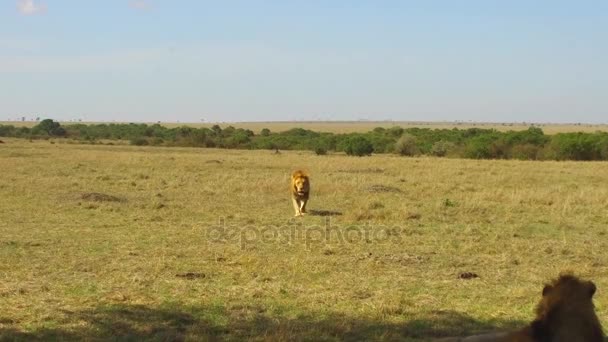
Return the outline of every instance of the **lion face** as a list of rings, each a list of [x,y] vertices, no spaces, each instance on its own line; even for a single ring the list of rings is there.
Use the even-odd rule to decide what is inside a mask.
[[[298,175],[298,177],[294,178],[293,181],[293,188],[294,192],[301,196],[302,196],[309,192],[309,180],[307,176],[302,175]]]

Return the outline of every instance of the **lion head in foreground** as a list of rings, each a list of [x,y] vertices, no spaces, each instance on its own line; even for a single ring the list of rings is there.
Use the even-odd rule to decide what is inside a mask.
[[[558,278],[545,285],[542,292],[542,298],[536,309],[536,318],[532,323],[522,329],[511,332],[501,332],[478,335],[461,338],[444,338],[436,341],[451,342],[554,342],[604,342],[603,330],[595,311],[592,299],[596,291],[594,282],[582,280],[571,274],[561,274]]]
[[[527,331],[533,341],[604,341],[604,336],[602,328],[596,313],[592,299],[596,291],[594,282],[582,280],[571,274],[563,274],[545,286],[542,292],[542,298],[536,309],[536,318],[531,324]]]

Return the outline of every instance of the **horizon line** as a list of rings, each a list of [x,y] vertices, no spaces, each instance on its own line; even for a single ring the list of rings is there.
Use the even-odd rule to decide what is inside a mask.
[[[527,126],[542,125],[556,125],[560,126],[575,125],[597,125],[599,126],[608,125],[608,122],[601,123],[583,122],[573,122],[525,121],[476,121],[454,120],[431,120],[427,121],[415,120],[271,120],[249,121],[173,121],[144,121],[134,120],[118,121],[114,120],[110,121],[84,120],[53,120],[60,123],[100,124],[127,124],[131,123],[144,124],[194,124],[198,125],[221,124],[275,124],[279,123],[284,124],[294,123],[315,124],[371,124],[375,123],[382,124],[406,124],[410,125],[414,124],[423,125],[456,124],[475,125],[523,125]],[[33,119],[27,120],[0,120],[0,124],[9,123],[31,123],[53,118],[45,118],[38,120]]]

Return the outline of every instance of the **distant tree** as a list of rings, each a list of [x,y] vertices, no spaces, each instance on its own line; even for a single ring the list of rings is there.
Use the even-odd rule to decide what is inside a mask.
[[[372,145],[370,141],[366,138],[362,136],[352,136],[345,141],[343,148],[347,155],[360,156],[367,156],[371,155],[374,150]]]
[[[140,138],[135,138],[130,140],[130,144],[132,145],[139,146],[145,146],[149,145],[149,141],[146,139],[142,137],[138,137]]]
[[[389,129],[388,132],[390,135],[396,138],[401,136],[402,135],[403,135],[404,130],[403,128],[398,126],[394,126]]]
[[[238,130],[228,138],[227,145],[227,147],[234,148],[240,147],[244,147],[244,145],[250,142],[250,137],[245,130]]]
[[[416,142],[416,137],[408,133],[404,133],[398,140],[395,144],[395,152],[403,156],[412,156],[417,155],[419,151]]]
[[[46,135],[53,136],[66,136],[66,131],[59,123],[54,121],[51,119],[45,119],[38,124],[32,128],[32,133],[35,134],[45,133]]]
[[[213,125],[211,129],[214,134],[214,135],[219,136],[221,135],[222,131],[221,127],[220,126],[216,124],[217,125]]]
[[[232,126],[229,126],[225,128],[220,132],[222,133],[221,135],[225,137],[229,137],[235,133],[236,132],[236,128]]]
[[[446,156],[449,152],[455,148],[457,146],[452,142],[443,140],[439,140],[433,144],[430,153],[433,155],[438,157],[442,157]]]
[[[325,147],[318,145],[320,146],[315,147],[315,151],[314,149],[316,155],[326,155],[327,153],[327,151]]]

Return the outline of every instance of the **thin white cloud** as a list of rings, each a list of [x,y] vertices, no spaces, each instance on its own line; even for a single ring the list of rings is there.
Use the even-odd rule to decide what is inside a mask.
[[[129,6],[134,9],[139,10],[147,10],[151,9],[152,6],[150,2],[146,0],[133,0],[129,2]]]
[[[17,0],[17,1],[16,5],[19,12],[24,15],[32,15],[46,12],[47,8],[45,4],[38,1],[30,0]]]

